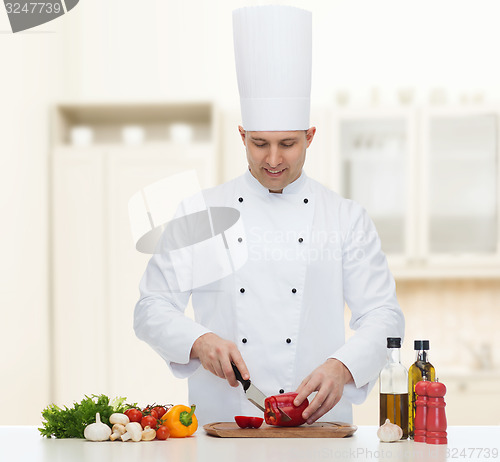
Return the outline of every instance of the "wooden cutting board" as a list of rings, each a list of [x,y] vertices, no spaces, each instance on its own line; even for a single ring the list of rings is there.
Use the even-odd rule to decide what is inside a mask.
[[[234,422],[216,422],[202,426],[208,434],[213,436],[234,438],[243,437],[266,438],[341,438],[351,436],[357,430],[357,426],[351,424],[340,422],[316,422],[311,425],[305,425],[297,427],[283,427],[271,426],[264,424],[258,429],[242,429]]]

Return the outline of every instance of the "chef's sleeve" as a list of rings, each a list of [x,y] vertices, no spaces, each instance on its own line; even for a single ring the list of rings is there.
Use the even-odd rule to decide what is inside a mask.
[[[164,359],[174,375],[180,378],[185,378],[193,374],[200,365],[200,360],[190,358],[191,349],[196,339],[210,330],[185,315],[185,310],[188,304],[191,293],[189,278],[192,278],[192,258],[189,247],[183,247],[181,252],[176,252],[192,229],[177,229],[176,233],[169,233],[168,225],[155,253],[151,258],[140,283],[140,298],[136,305],[134,313],[134,329],[137,337],[147,343]],[[177,258],[172,258],[175,252]],[[182,258],[178,258],[180,253]]]
[[[346,213],[348,226],[345,231],[345,238],[343,242],[343,280],[344,298],[351,312],[350,328],[355,332],[344,345],[339,348],[332,357],[339,359],[350,371],[355,382],[344,387],[344,397],[356,405],[363,402],[376,381],[386,361],[387,337],[404,337],[405,319],[396,297],[395,282],[388,267],[387,260],[381,248],[381,242],[373,222],[363,208],[353,201],[347,201]]]

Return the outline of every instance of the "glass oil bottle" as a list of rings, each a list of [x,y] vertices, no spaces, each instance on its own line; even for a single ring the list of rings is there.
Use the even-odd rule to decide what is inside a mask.
[[[388,418],[391,423],[398,425],[403,431],[402,439],[408,438],[408,373],[405,367],[401,364],[400,359],[401,338],[397,337],[389,337],[387,340],[387,362],[380,374],[379,380],[380,404],[379,421],[382,426]]]
[[[416,403],[415,384],[422,380],[435,381],[435,368],[429,361],[428,352],[430,345],[429,340],[414,340],[414,349],[416,352],[416,360],[410,367],[408,375],[408,394],[409,398],[408,421],[408,430],[409,436],[412,440],[414,436],[414,421],[416,408],[415,401]]]

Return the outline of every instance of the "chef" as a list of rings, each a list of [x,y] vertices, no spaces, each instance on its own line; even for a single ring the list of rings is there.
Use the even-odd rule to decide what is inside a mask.
[[[245,253],[245,263],[227,275],[199,287],[179,289],[171,252],[165,247],[151,258],[140,285],[141,296],[136,306],[134,325],[137,336],[151,345],[164,359],[176,377],[189,378],[189,401],[197,405],[197,416],[202,424],[217,421],[233,421],[235,415],[263,415],[246,398],[234,375],[231,363],[236,365],[245,379],[249,378],[266,396],[297,390],[297,406],[307,397],[310,403],[303,415],[309,424],[317,420],[352,422],[352,404],[362,403],[374,384],[385,361],[387,337],[404,337],[404,317],[396,299],[395,286],[374,225],[363,208],[355,202],[345,199],[308,177],[303,169],[307,149],[313,141],[317,129],[309,126],[312,40],[310,11],[284,6],[260,6],[237,9],[233,13],[235,55],[242,117],[239,132],[246,151],[248,170],[239,178],[202,192],[207,207],[224,207],[237,209],[242,225],[241,233],[225,233],[224,242],[230,252]],[[199,267],[210,275],[214,261],[191,254],[186,267],[195,273]],[[344,304],[351,311],[350,326],[355,333],[346,341],[344,323]],[[191,297],[195,320],[183,315]],[[190,209],[188,199],[180,208]]]

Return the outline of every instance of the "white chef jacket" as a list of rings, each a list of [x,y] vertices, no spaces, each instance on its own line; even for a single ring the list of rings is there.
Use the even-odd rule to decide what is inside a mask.
[[[151,258],[140,284],[141,295],[135,309],[134,327],[137,336],[148,343],[166,362],[176,377],[188,378],[190,403],[197,405],[196,413],[201,424],[217,421],[232,421],[235,415],[263,416],[260,411],[246,399],[242,387],[235,388],[201,367],[199,359],[190,359],[192,344],[200,336],[210,331],[236,343],[249,370],[252,382],[267,396],[295,390],[306,376],[329,358],[337,358],[350,370],[355,383],[346,385],[341,401],[319,420],[352,422],[352,403],[361,404],[373,386],[386,358],[386,338],[404,336],[404,317],[396,299],[395,286],[374,225],[363,208],[353,201],[344,198],[303,174],[281,193],[271,193],[248,172],[224,184],[202,192],[207,206],[232,207],[240,211],[245,233],[237,239],[238,245],[245,245],[249,257],[244,265],[230,275],[205,286],[182,292],[171,290],[174,272],[167,253],[156,254]],[[356,332],[346,342],[344,324],[344,306],[346,302],[351,312],[350,327]],[[195,321],[183,315],[191,295]],[[193,265],[211,263],[192,261]]]

